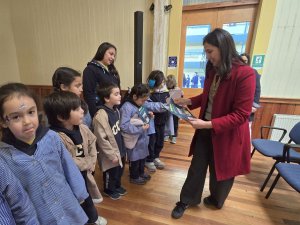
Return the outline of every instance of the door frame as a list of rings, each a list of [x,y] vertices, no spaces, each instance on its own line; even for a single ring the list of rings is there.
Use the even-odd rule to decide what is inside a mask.
[[[194,89],[196,88],[183,88],[182,80],[184,63],[184,56],[186,40],[186,29],[188,22],[192,22],[193,20],[186,22],[186,16],[201,12],[201,14],[207,14],[216,12],[217,13],[232,10],[246,9],[250,8],[254,10],[253,16],[249,30],[247,43],[246,48],[247,53],[251,48],[254,30],[255,24],[255,17],[257,13],[258,4],[260,3],[260,0],[240,0],[238,1],[224,2],[212,3],[208,3],[196,5],[183,6],[182,15],[181,37],[180,42],[180,53],[178,71],[178,83],[179,87],[183,89],[185,94],[185,97],[189,97],[197,95],[203,93],[201,88]],[[219,21],[215,23],[211,21],[212,29],[216,28]],[[209,21],[209,17],[208,18]]]

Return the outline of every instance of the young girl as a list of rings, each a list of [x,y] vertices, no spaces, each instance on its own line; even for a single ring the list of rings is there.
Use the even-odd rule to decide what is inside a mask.
[[[66,147],[71,154],[84,179],[86,186],[87,184],[88,176],[92,176],[91,172],[94,171],[97,158],[96,143],[96,138],[87,126],[83,125],[82,122],[84,113],[81,107],[81,100],[77,95],[71,92],[64,92],[54,92],[45,98],[44,105],[44,109],[50,124],[50,128],[58,133]],[[89,195],[81,205],[88,217],[89,218],[88,223],[92,223],[104,225],[108,222],[102,217],[98,217],[98,214],[90,195]]]
[[[149,97],[149,90],[146,85],[142,84],[136,84],[130,91],[130,93],[127,99],[120,109],[121,115],[121,122],[120,127],[122,131],[124,136],[124,140],[129,139],[128,142],[135,142],[133,143],[128,143],[126,147],[127,147],[127,156],[130,162],[129,168],[130,176],[130,182],[136,184],[144,184],[152,177],[144,172],[145,160],[148,155],[148,144],[149,140],[147,131],[149,127],[149,124],[143,120],[142,116],[139,110]],[[133,120],[135,120],[135,126]],[[139,120],[142,123],[138,123]]]
[[[82,176],[69,153],[65,148],[60,138],[56,133],[46,128],[41,127],[38,122],[37,103],[36,97],[31,93],[25,85],[18,83],[10,83],[0,87],[0,122],[3,129],[2,141],[6,143],[1,146],[0,156],[20,181],[22,185],[27,192],[37,212],[38,219],[41,224],[48,224],[81,225],[86,223],[88,218],[79,203],[88,197]]]
[[[125,150],[119,126],[120,116],[117,106],[121,104],[121,98],[119,86],[112,84],[104,88],[96,90],[100,100],[105,103],[100,108],[95,115],[93,121],[94,133],[97,138],[97,145],[99,152],[99,161],[103,174],[104,194],[114,200],[118,199],[123,195],[127,194],[126,189],[121,186],[121,178],[123,174],[126,151]]]
[[[52,80],[53,88],[55,92],[65,91],[69,91],[74,93],[78,96],[80,97],[82,93],[83,89],[82,88],[82,80],[81,76],[79,72],[71,68],[65,67],[59,67],[54,73],[52,77]],[[104,200],[103,199],[96,182],[93,175],[95,171],[88,171],[87,178],[87,185],[88,191],[92,198],[94,203],[100,203]],[[83,107],[84,113],[83,124],[84,124],[90,128],[92,127],[92,120],[90,114],[89,114],[87,105],[82,99],[81,104],[82,109]],[[96,164],[97,155],[95,155],[93,160]],[[93,169],[94,167],[95,169],[95,163],[94,165]]]
[[[161,150],[163,149],[164,143],[164,134],[166,122],[168,118],[168,112],[155,112],[154,115],[155,130],[155,134],[151,134],[149,137],[149,143],[148,147],[149,151],[149,155],[147,158],[145,166],[147,167],[149,171],[155,171],[157,167],[157,169],[164,169],[165,165],[159,158]],[[166,103],[167,98],[169,98],[169,93],[166,87],[165,82],[165,78],[163,72],[158,70],[154,70],[149,74],[148,81],[149,88],[151,89],[151,93],[150,98],[153,102],[157,102]]]
[[[173,75],[168,75],[167,78],[166,85],[169,91],[170,97],[174,99],[178,98],[182,98],[183,97],[183,93],[181,89],[177,86],[177,82],[175,76]],[[168,136],[165,137],[165,141],[169,139],[170,139],[170,143],[175,144],[176,144],[176,139],[178,132],[178,127],[179,119],[177,116],[173,115],[174,133],[174,135]]]

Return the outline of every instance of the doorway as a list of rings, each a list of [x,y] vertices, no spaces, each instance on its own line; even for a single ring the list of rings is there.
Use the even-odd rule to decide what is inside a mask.
[[[245,52],[249,53],[251,45],[257,8],[258,4],[232,6],[220,7],[222,4],[213,3],[211,8],[207,7],[206,3],[204,9],[201,9],[201,5],[197,6],[195,10],[183,10],[182,23],[180,53],[178,82],[179,86],[184,92],[184,97],[188,98],[202,93],[202,89],[204,84],[206,60],[206,55],[202,43],[204,36],[214,29],[219,27],[224,29],[231,33],[235,42],[237,51],[241,53]],[[193,115],[198,115],[198,109]]]

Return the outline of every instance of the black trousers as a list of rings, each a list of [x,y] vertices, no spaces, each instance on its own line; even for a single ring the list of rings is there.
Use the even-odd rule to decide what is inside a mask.
[[[177,137],[178,133],[179,118],[177,116],[173,115],[174,130],[174,133],[173,137]]]
[[[130,178],[135,179],[139,178],[140,176],[144,174],[145,159],[139,159],[141,160],[131,161],[130,162],[129,166]]]
[[[217,201],[218,207],[222,207],[232,187],[234,181],[234,177],[227,180],[217,181],[216,177],[213,150],[211,135],[211,129],[202,129],[197,131],[196,136],[196,143],[193,157],[189,168],[187,177],[181,191],[180,198],[181,202],[191,205],[195,205],[200,204],[202,196],[207,170],[209,166],[210,177],[209,184],[210,195]]]
[[[147,158],[147,162],[154,162],[152,161],[156,158],[159,158],[160,153],[164,146],[164,136],[165,124],[155,124],[155,132],[157,133],[149,135],[149,143],[148,145],[149,155]]]
[[[124,172],[125,162],[125,157],[123,157],[121,158],[123,166],[123,167],[120,166],[114,167],[104,172],[103,173],[103,186],[104,190],[109,190],[114,192],[116,188],[120,187],[121,185],[121,178]]]
[[[119,187],[121,187],[121,179],[124,173],[126,160],[126,155],[121,158],[121,159],[123,167],[121,167],[119,177],[120,175],[120,183],[117,183],[117,187],[116,185],[117,189]]]
[[[92,223],[96,222],[98,218],[98,214],[91,197],[89,193],[88,199],[87,197],[83,203],[81,203],[82,210],[83,209],[86,214],[88,218],[88,222],[86,223]],[[86,188],[87,188],[87,171],[81,171],[81,173],[84,179]]]

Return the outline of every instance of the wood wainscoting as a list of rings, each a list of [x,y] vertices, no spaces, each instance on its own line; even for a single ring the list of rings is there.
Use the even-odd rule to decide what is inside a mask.
[[[53,87],[49,85],[26,85],[29,89],[33,91],[38,97],[40,102],[38,103],[40,103],[38,107],[39,110],[42,110],[43,106],[42,108],[43,99],[51,93],[53,89]]]
[[[26,85],[29,89],[33,91],[38,96],[40,101],[40,105],[38,107],[40,111],[42,109],[42,105],[43,99],[53,91],[53,87],[50,85]],[[128,90],[121,90],[121,95],[124,96],[127,91]]]
[[[275,98],[273,98],[261,97],[260,102],[261,108],[259,108],[255,114],[255,116],[252,127],[252,138],[259,138],[260,136],[260,127],[264,125],[271,125],[273,116],[275,114],[300,115],[300,99]],[[265,133],[264,136],[266,135]]]
[[[252,126],[252,138],[260,138],[260,127],[264,125],[271,125],[272,121],[273,114],[283,114],[296,115],[300,115],[300,99],[277,98],[261,97],[260,102],[261,106],[255,114],[255,118]],[[40,98],[42,103],[43,98],[52,92],[52,86],[48,85],[27,85],[30,89],[34,91]],[[126,91],[126,90],[122,90],[122,97]]]

